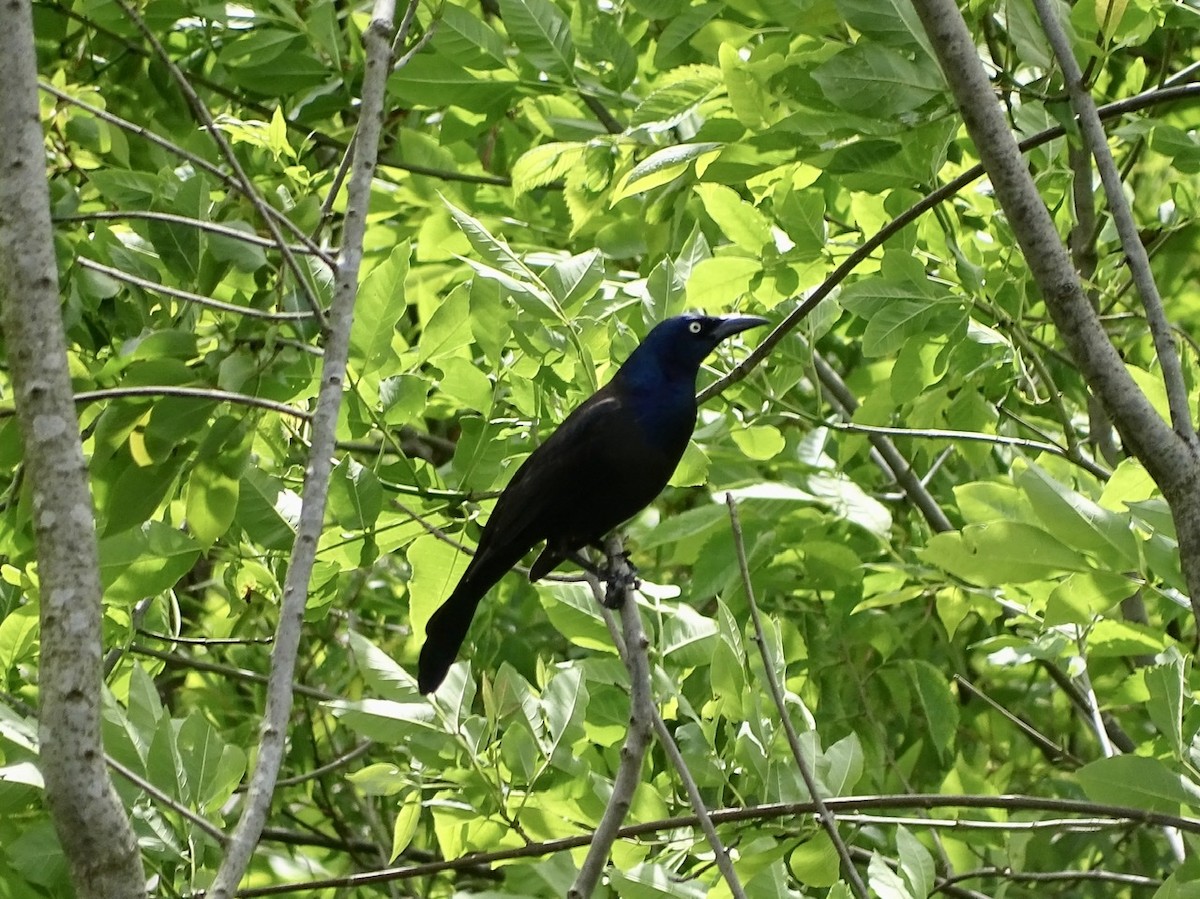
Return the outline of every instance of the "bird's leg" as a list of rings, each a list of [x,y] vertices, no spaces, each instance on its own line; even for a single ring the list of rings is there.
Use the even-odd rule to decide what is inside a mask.
[[[598,579],[606,582],[608,578],[608,573],[604,567],[599,566],[589,558],[581,550],[574,550],[564,554],[564,559],[574,562],[578,566]]]
[[[627,550],[623,550],[616,556],[624,561],[624,565],[628,568],[630,573],[635,576],[634,580],[636,581],[636,576],[639,572],[637,567],[632,561],[632,553]],[[603,554],[607,554],[607,549],[603,543],[598,541],[589,544],[594,548]],[[611,573],[614,566],[609,558],[609,563],[604,567],[607,572]],[[604,579],[608,579],[607,575]]]
[[[631,554],[625,550],[610,556],[605,545],[598,543],[591,544],[604,552],[606,561],[602,578],[607,585],[603,605],[611,609],[619,609],[623,604],[627,592],[638,587],[640,582],[637,576],[637,570],[631,561]]]
[[[629,551],[622,551],[615,559],[610,559],[606,556],[605,564],[597,565],[581,551],[577,550],[566,554],[565,558],[574,562],[606,585],[605,597],[603,601],[604,606],[611,609],[621,608],[627,590],[637,588],[640,582],[637,576],[637,570],[631,561]],[[603,551],[604,547],[599,543],[590,544]]]

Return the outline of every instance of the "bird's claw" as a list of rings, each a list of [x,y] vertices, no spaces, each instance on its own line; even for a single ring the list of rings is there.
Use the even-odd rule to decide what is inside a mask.
[[[617,610],[623,606],[628,592],[639,587],[641,582],[633,565],[629,562],[628,554],[624,552],[625,564],[613,566],[607,573],[606,579],[606,589],[603,604],[606,608]]]

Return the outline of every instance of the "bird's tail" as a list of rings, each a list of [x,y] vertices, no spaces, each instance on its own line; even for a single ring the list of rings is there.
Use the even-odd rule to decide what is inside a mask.
[[[524,548],[519,540],[510,545],[499,547],[481,547],[452,593],[430,618],[426,625],[426,639],[419,656],[418,671],[418,685],[421,693],[431,693],[439,687],[457,656],[481,599],[522,556]]]
[[[422,694],[432,693],[441,684],[454,661],[463,642],[476,609],[484,591],[469,589],[472,585],[464,578],[445,602],[431,617],[426,626],[426,639],[419,655],[418,672],[418,685]]]

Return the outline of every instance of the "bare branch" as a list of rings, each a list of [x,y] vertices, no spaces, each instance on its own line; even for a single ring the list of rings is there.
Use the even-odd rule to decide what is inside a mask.
[[[892,794],[827,799],[825,804],[835,814],[868,809],[923,809],[953,808],[1014,811],[1048,811],[1060,814],[1086,816],[1085,825],[1096,817],[1119,819],[1127,826],[1168,825],[1189,833],[1200,834],[1200,819],[1090,802],[1019,795]],[[427,877],[433,874],[521,858],[542,857],[588,845],[594,836],[591,832],[489,853],[477,853],[458,859],[371,871],[338,878],[247,888],[238,894],[244,898],[312,891],[334,888],[347,888]],[[815,802],[785,803],[714,810],[710,815],[719,824],[747,821],[765,822],[791,819],[816,812]],[[696,816],[688,815],[625,826],[618,831],[617,838],[637,837],[697,825]],[[937,825],[919,818],[902,822],[909,826]],[[980,821],[962,819],[961,826],[980,826]],[[1019,828],[1030,822],[1015,822]]]
[[[607,865],[611,850],[631,805],[634,794],[641,781],[643,760],[651,739],[651,724],[653,713],[648,655],[648,643],[631,585],[624,588],[621,600],[622,630],[618,630],[613,614],[605,605],[605,592],[596,578],[589,576],[589,583],[630,676],[630,713],[625,742],[620,753],[620,763],[604,813],[590,841],[589,850],[567,895],[569,899],[586,899],[592,895]],[[628,563],[622,555],[620,537],[614,537],[609,545],[609,564],[624,565],[628,573]]]
[[[1194,446],[1196,435],[1188,406],[1188,395],[1177,350],[1158,289],[1151,271],[1148,256],[1139,234],[1120,174],[1111,153],[1095,103],[1087,87],[1056,9],[1048,0],[1032,0],[1063,74],[1084,141],[1095,160],[1124,252],[1143,304],[1162,370],[1173,427],[1180,437]]]
[[[37,544],[40,628],[39,726],[40,764],[49,811],[78,894],[85,899],[134,899],[145,896],[145,876],[132,829],[105,765],[100,720],[102,678],[101,591],[95,522],[72,395],[58,289],[43,138],[39,114],[32,12],[29,0],[15,0],[6,6],[0,42],[0,117],[7,131],[0,145],[0,310],[25,463],[33,492],[32,514]]]
[[[220,311],[243,315],[247,317],[273,321],[307,320],[314,317],[312,312],[273,312],[237,305],[176,288],[170,287],[94,261],[85,257],[79,257],[76,261],[80,267],[103,274],[121,282],[152,292]]]
[[[377,0],[364,36],[366,58],[358,142],[349,186],[343,245],[338,264],[320,391],[312,424],[312,437],[301,515],[279,615],[257,765],[249,787],[243,814],[235,829],[228,852],[207,895],[216,899],[228,899],[234,894],[265,824],[286,745],[287,726],[292,704],[292,683],[303,620],[307,589],[322,528],[335,443],[337,420],[342,396],[370,193],[382,123],[386,80],[390,67],[390,39],[394,10],[394,0]]]
[[[838,853],[844,876],[859,899],[868,899],[868,889],[852,859],[847,845],[839,833],[836,820],[821,796],[816,778],[805,756],[788,711],[784,694],[776,674],[775,663],[768,648],[761,615],[758,608],[748,565],[743,535],[735,501],[732,494],[726,493],[726,499],[738,562],[754,628],[755,640],[762,658],[766,679],[792,754],[816,809],[818,820]]]

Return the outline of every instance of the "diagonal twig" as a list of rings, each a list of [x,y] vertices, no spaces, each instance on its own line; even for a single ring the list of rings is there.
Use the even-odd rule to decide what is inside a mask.
[[[749,570],[741,525],[733,495],[727,492],[726,499],[738,562],[755,632],[755,640],[760,652],[768,685],[795,761],[816,809],[817,817],[839,856],[844,876],[859,899],[868,899],[869,893],[853,860],[848,846],[839,833],[836,819],[822,798],[814,773],[805,757],[787,708],[782,689],[775,671],[775,664],[768,649],[761,616],[756,602]]]
[[[322,362],[322,380],[312,424],[310,455],[305,480],[303,506],[284,591],[274,643],[257,767],[248,787],[244,808],[208,896],[212,899],[231,899],[246,869],[266,820],[287,743],[287,726],[292,704],[292,684],[302,627],[308,585],[323,524],[336,438],[337,421],[343,391],[371,186],[382,123],[386,83],[391,57],[390,42],[395,0],[376,0],[364,38],[366,57],[361,106],[360,135],[349,186],[343,245],[338,261],[327,342]]]

